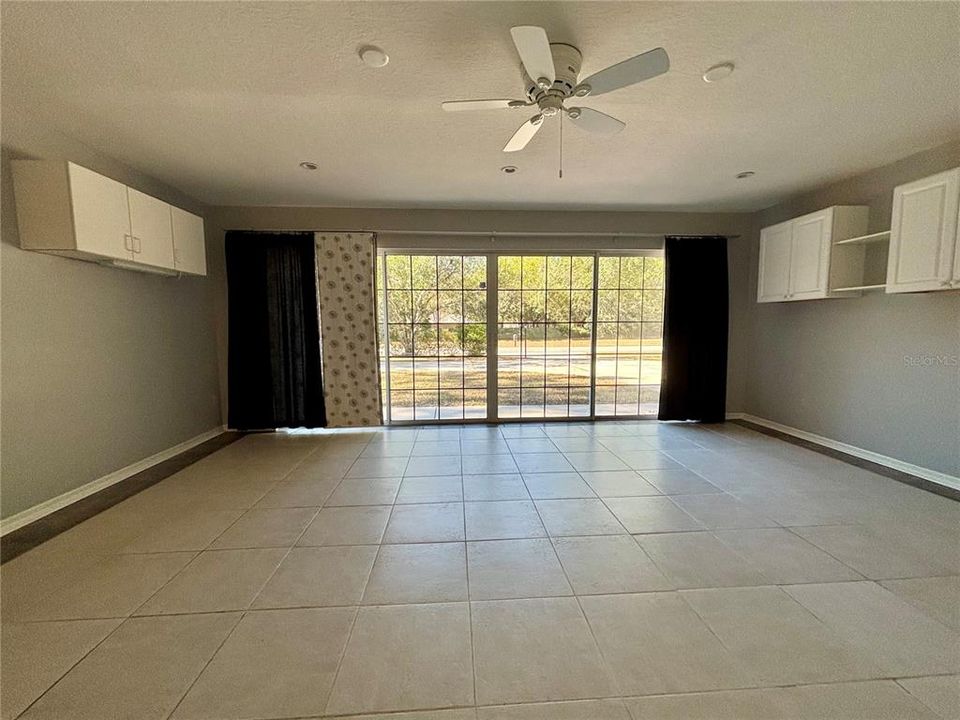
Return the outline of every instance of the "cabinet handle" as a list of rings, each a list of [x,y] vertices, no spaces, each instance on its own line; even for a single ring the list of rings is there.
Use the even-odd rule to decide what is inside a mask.
[[[138,254],[142,252],[142,247],[141,240],[138,236],[133,236],[134,246],[134,252]]]
[[[132,243],[132,236],[128,234],[123,234],[124,242],[124,249],[130,252],[133,252]]]

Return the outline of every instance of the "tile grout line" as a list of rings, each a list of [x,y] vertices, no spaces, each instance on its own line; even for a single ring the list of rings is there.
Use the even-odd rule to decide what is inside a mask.
[[[245,608],[239,612],[239,616],[236,622],[204,664],[199,673],[195,676],[186,689],[180,696],[172,709],[166,716],[167,720],[175,713],[224,646],[233,635],[257,599],[275,575],[283,563],[297,545],[300,539],[306,532],[313,520],[319,514],[320,508],[317,508],[310,522],[306,524],[292,544],[283,555],[272,571],[261,584],[258,590],[253,595]],[[304,462],[311,455],[316,452],[316,448],[313,452],[309,453],[301,462],[295,465],[294,469]],[[223,533],[209,543],[211,544],[216,541]],[[283,477],[287,477],[294,471],[292,470]],[[229,531],[229,526],[224,532]]]
[[[396,504],[396,499],[399,494],[403,481],[404,472],[398,485],[388,517],[375,554],[362,589],[346,639],[339,655],[336,668],[330,686],[330,690],[324,703],[323,715],[326,715],[336,687],[344,661],[358,621],[363,606],[363,599],[382,549],[387,530],[390,524]],[[419,428],[416,433],[416,437],[420,435]],[[407,465],[411,456],[407,455]],[[369,445],[369,440],[365,448]]]
[[[245,608],[238,610],[221,611],[223,615],[238,611],[239,615],[237,620],[210,657],[168,714],[167,718],[173,715],[207,668],[235,631],[263,590],[292,551],[313,520],[319,513],[320,508],[317,508],[311,519],[284,554],[253,596]],[[253,508],[253,506],[243,513],[232,523],[208,543],[206,547],[198,552],[192,560],[178,573],[171,578],[159,589],[136,608],[139,610],[183,572],[192,565],[201,554],[210,550],[211,546]],[[318,444],[317,448],[308,453],[285,474],[272,485],[271,489],[288,477],[313,454],[322,448],[322,444]],[[160,614],[149,617],[168,617],[172,614]],[[136,609],[130,617],[136,617]],[[253,504],[260,501],[270,490]],[[181,615],[188,615],[191,613],[182,613]]]
[[[462,456],[462,447],[463,439],[461,434],[460,440],[461,444],[461,472],[460,476],[461,494],[461,503],[464,533],[464,558],[467,588],[467,601],[469,630],[470,634],[471,656],[474,716],[478,715],[477,710],[476,650],[472,616],[472,595],[470,583],[469,558],[469,546],[467,538],[466,519],[466,503]]]
[[[199,551],[186,551],[189,552],[195,552],[194,557],[179,571],[172,576],[158,588],[158,590],[152,594],[136,607],[131,613],[120,618],[120,621],[114,629],[108,633],[97,643],[91,647],[89,651],[85,653],[55,680],[51,683],[31,702],[16,716],[21,717],[25,714],[38,702],[45,696],[82,662],[101,646],[110,638],[114,636],[127,622],[139,616],[134,615],[138,610],[172,581],[176,577],[189,567],[204,550]],[[223,642],[230,636],[242,618],[242,614],[237,621],[225,637]],[[213,539],[212,539],[208,545],[212,543],[224,533],[220,533]],[[213,657],[222,645],[222,642],[210,659],[212,660]],[[236,522],[236,520],[223,531],[224,532]],[[176,707],[166,716],[168,717],[177,708]],[[241,513],[237,520],[245,514]],[[194,680],[194,683],[198,677],[199,679],[199,673]],[[182,551],[168,551],[171,552],[184,552]],[[106,618],[109,619],[119,619],[117,618]],[[123,553],[113,553],[118,555]],[[92,618],[96,620],[101,618]],[[203,668],[206,669],[206,663]],[[178,701],[177,706],[178,706],[180,701]],[[193,684],[192,682],[190,688]],[[44,621],[36,621],[40,622]]]
[[[914,694],[907,686],[903,684],[902,680],[908,680],[913,678],[897,678],[892,681],[912,698],[922,705],[924,707],[928,709],[935,715],[939,717],[943,717],[943,720],[950,720],[944,716],[942,716],[922,698]],[[926,676],[930,678],[934,676]]]
[[[907,675],[881,676],[862,679],[812,682],[785,683],[769,685],[751,685],[743,687],[719,688],[674,692],[663,692],[644,694],[599,695],[581,698],[558,700],[537,700],[502,703],[491,703],[474,706],[435,706],[419,708],[413,710],[405,709],[379,711],[376,717],[399,717],[413,713],[517,707],[533,707],[549,705],[569,705],[594,702],[638,700],[688,696],[711,695],[734,692],[761,692],[767,690],[784,690],[828,686],[857,685],[879,683],[893,683],[915,698],[899,681],[906,680],[937,678],[952,679],[957,674],[948,672],[920,675]],[[369,718],[369,714],[365,711],[358,713],[351,713],[322,717],[339,718]],[[275,716],[274,720],[307,720],[303,715]]]
[[[176,573],[165,582],[152,594],[136,607],[128,617],[137,617],[136,613],[167,587],[174,580],[195,563],[197,559],[205,552],[213,552],[229,550],[235,550],[235,548],[225,548],[218,550],[212,550],[212,545],[239,522],[253,507],[243,512],[221,532],[208,542],[206,546],[196,551],[194,556],[180,571]],[[250,603],[251,605],[262,591],[266,584],[272,578],[276,571],[305,532],[310,523],[308,522],[297,538],[280,560],[277,565],[257,591]],[[314,519],[319,512],[318,507],[310,522]],[[295,464],[294,469],[307,459],[305,458],[301,462]],[[292,470],[282,477],[289,476]],[[278,480],[274,485],[278,484],[283,480]],[[253,548],[257,549],[267,549],[265,548]],[[313,451],[306,456],[311,455]]]
[[[726,547],[738,557],[745,561],[749,565],[755,569],[762,577],[767,577],[763,570],[747,557],[730,546],[725,542],[716,534],[718,530],[722,530],[722,528],[711,528],[704,526],[707,532],[725,547]],[[777,523],[771,519],[771,521],[776,523],[774,528],[756,528],[759,529],[783,529],[798,537],[799,537],[812,547],[818,550],[821,548],[819,548],[809,541],[795,533],[788,527]],[[680,461],[664,452],[664,455],[695,474],[699,475],[696,471],[689,468]],[[860,576],[860,573],[847,565],[829,553],[825,553],[839,562],[842,565]],[[718,488],[721,492],[723,494],[733,498],[738,503],[742,502],[740,499],[724,490],[722,488]],[[673,504],[682,511],[687,512],[675,502]],[[655,560],[650,556],[648,555],[655,566],[659,567]],[[638,545],[646,552],[639,540],[637,540]],[[661,571],[665,576],[670,577],[662,568]],[[753,528],[729,528],[732,529],[755,529]],[[705,481],[711,484],[708,478],[704,478]],[[665,496],[670,500],[672,496]],[[690,513],[686,513],[692,517],[693,517]],[[696,518],[692,518],[698,522]]]
[[[598,655],[603,665],[604,675],[611,688],[620,689],[609,660],[604,654],[594,631],[587,617],[580,599],[556,548],[554,536],[549,533],[543,520],[538,506],[531,496],[532,502],[558,564],[563,574],[580,613],[580,616],[586,625]]]
[[[781,527],[793,536],[799,538],[802,542],[832,558],[843,566],[856,574],[862,579],[867,580],[871,579],[827,550],[817,545],[810,540],[794,530],[793,526],[783,526]],[[825,526],[828,527],[835,527],[833,526]]]
[[[421,600],[400,602],[390,601],[378,602],[360,606],[352,604],[311,605],[307,604],[266,607],[251,607],[246,610],[233,609],[160,613],[148,613],[128,618],[123,616],[73,617],[51,620],[34,620],[10,623],[4,625],[36,625],[52,623],[100,621],[148,618],[181,617],[195,615],[219,615],[243,612],[248,614],[284,610],[334,608],[341,609],[359,607],[403,607],[407,606],[464,603],[466,600]],[[697,586],[657,589],[575,593],[579,597],[612,597],[628,595],[679,594],[703,591],[801,587],[813,585],[829,585],[859,583],[871,583],[879,586],[913,608],[926,615],[923,609],[898,596],[883,585],[884,580],[864,579],[794,582],[781,583],[772,581],[760,584],[745,585],[741,584],[725,585]],[[535,594],[519,597],[482,599],[478,598],[474,602],[498,602],[523,599],[549,599],[563,597],[573,597],[573,595],[543,595]],[[549,537],[517,538],[469,541],[473,543],[491,543],[521,540],[545,540]],[[562,541],[569,539],[626,537],[622,534],[595,536],[560,536],[554,539]],[[944,576],[928,576],[909,579],[939,579],[960,577],[956,575]],[[370,545],[335,547],[373,547]],[[931,617],[934,622],[943,623]]]
[[[120,618],[120,623],[87,653],[82,657],[67,670],[67,672],[54,682],[37,698],[26,708],[21,712],[26,712],[31,707],[52,688],[59,683],[64,676],[69,673],[92,652],[109,638],[122,627],[127,620],[135,619],[137,617],[157,617],[157,615],[153,615],[135,616],[132,614]],[[210,659],[194,680],[175,707],[174,710],[181,704],[183,700],[206,669],[207,665],[216,657],[222,647],[233,634],[237,626],[242,620],[245,615],[251,612],[258,612],[261,610],[253,609],[250,605],[254,602],[256,597],[262,592],[262,586],[261,589],[254,597],[254,599],[246,610],[239,610],[240,617],[228,633],[218,648],[214,652]],[[587,623],[599,651],[599,644],[596,639],[596,636],[583,610],[582,604],[580,604],[580,597],[573,588],[571,583],[569,583],[569,577],[556,549],[556,538],[547,533],[547,537],[550,541],[555,554],[568,583],[573,591],[573,595],[577,601],[580,608],[581,614],[585,619]],[[235,520],[224,530],[211,541],[211,544],[202,550],[198,551],[194,551],[194,557],[190,559],[186,566],[173,576],[178,577],[183,572],[192,564],[201,553],[206,552],[211,552],[220,551],[211,549],[211,545],[218,539],[224,535],[230,528],[234,527],[241,518],[246,516],[248,512],[253,509],[253,506],[242,511],[240,516]],[[831,581],[818,581],[811,583],[772,583],[769,585],[759,585],[737,586],[738,587],[776,587],[781,588],[786,585],[822,584],[828,584],[831,582],[837,583],[864,582],[870,582],[881,587],[884,587],[880,581],[867,578],[863,580],[848,579]],[[784,529],[786,530],[795,536],[800,538],[804,543],[809,545],[818,551],[822,552],[835,560],[845,567],[850,567],[826,551],[820,548],[805,538],[796,533],[791,526],[782,526],[778,524],[775,528],[769,528],[772,529]],[[357,620],[361,608],[357,606],[357,611],[354,615],[353,623],[339,660],[337,672],[339,673],[339,666],[343,659],[346,649],[349,644],[349,637],[352,636],[354,626]],[[284,556],[284,560],[289,554],[293,548],[298,547],[297,543],[311,523],[315,518],[325,504],[320,507],[313,506],[316,510],[310,522],[308,522],[304,529],[300,534],[294,544],[288,548],[288,552]],[[843,680],[832,682],[806,683],[810,685],[835,684],[845,684],[857,682],[867,682],[877,680],[877,678],[865,678],[861,680]],[[469,581],[469,564],[467,561],[467,584],[468,596],[467,600],[468,604],[468,613],[473,601],[471,595]],[[312,456],[322,448],[317,447],[309,453],[306,458],[295,464],[294,468],[298,467],[304,463],[306,459]],[[720,542],[726,545],[723,540],[717,537],[717,530],[706,528],[702,532],[708,532]],[[472,653],[475,657],[475,649],[473,646],[473,638],[472,633],[473,629],[472,624],[472,612],[468,617],[470,618],[471,640]],[[474,705],[476,708],[476,667],[474,662],[473,674],[474,676]],[[461,491],[465,491],[463,469],[461,464],[460,481]],[[172,616],[198,614],[207,614],[205,613],[178,613],[174,614],[166,614],[161,616],[171,617]],[[279,480],[274,482],[274,486],[282,482],[284,478],[288,477],[294,470],[292,469]],[[391,506],[391,516],[395,507],[402,503],[397,503],[397,495],[395,495],[394,500]],[[749,559],[739,553],[734,548],[729,548],[733,553],[741,557],[749,563]],[[370,435],[364,445],[364,448],[368,447],[376,435]],[[538,517],[543,525],[542,517],[534,500],[531,496],[530,500],[534,502],[534,506],[538,514]],[[464,527],[464,535],[465,551],[466,549],[466,526],[465,513],[463,517]],[[639,544],[639,542],[636,535],[628,532],[627,534],[633,538],[635,543]],[[949,577],[953,575],[943,575],[931,576],[927,575],[917,576],[918,577]],[[401,605],[411,605],[426,604],[428,603],[398,603]],[[602,595],[610,595],[623,594],[625,593],[602,593]],[[821,620],[814,615],[819,624],[826,626]],[[520,477],[525,487],[527,486],[521,472]],[[223,613],[234,613],[239,611],[230,610],[232,611],[220,611]],[[465,494],[461,501],[462,506],[465,507]],[[603,502],[604,498],[598,496],[605,508],[607,503]],[[673,594],[684,594],[682,591],[674,590]],[[881,678],[885,680],[892,680],[896,682],[896,677],[891,678]],[[359,454],[350,467],[353,467],[359,457]],[[698,617],[700,617],[696,610],[691,607],[691,609]],[[226,548],[223,550],[236,549],[248,549],[246,548]],[[283,609],[285,608],[271,608],[263,610],[272,610]],[[791,596],[790,596],[794,603],[801,604]],[[42,620],[34,622],[54,622],[53,620],[47,621]],[[684,598],[686,606],[690,606],[689,602]],[[931,675],[919,675],[915,677],[927,677]],[[265,585],[273,576],[272,574],[263,585]],[[852,572],[859,574],[855,569],[850,568]],[[634,697],[621,695],[622,696],[610,696],[613,697]],[[381,542],[377,544],[380,546],[384,544],[381,537]],[[162,587],[166,586],[173,578],[171,578]],[[828,524],[827,527],[835,526],[835,524]],[[574,471],[582,478],[582,475],[577,471]],[[802,683],[797,683],[796,686],[805,685]],[[782,687],[791,687],[795,685],[786,685]],[[775,686],[757,686],[760,687],[777,687]],[[369,581],[370,576],[368,573],[367,584]],[[690,691],[693,692],[708,692],[706,691]],[[616,455],[616,452],[610,451],[612,454]],[[340,478],[340,482],[343,482],[344,478]],[[731,495],[724,490],[724,494]],[[371,573],[374,566],[375,565],[371,565]],[[726,648],[726,646],[720,641],[722,646]],[[601,657],[604,657],[603,654],[600,649]],[[171,552],[184,552],[182,551],[168,551]],[[520,703],[523,704],[536,704],[534,703]],[[153,597],[157,594],[155,593],[149,597]],[[651,560],[656,568],[656,563]],[[274,575],[277,569],[278,568],[274,568]],[[143,604],[142,604],[136,609],[140,609]],[[700,618],[701,622],[705,623],[702,618]],[[690,470],[696,475],[696,471]],[[279,563],[282,564],[283,560],[282,558]],[[141,554],[152,554],[150,553],[138,553]],[[566,457],[566,456],[561,450],[560,452]],[[631,592],[625,594],[636,594]],[[661,592],[659,591],[648,591],[651,592]],[[544,701],[537,701],[537,703],[542,702],[546,702]],[[513,457],[513,453],[511,451],[511,457]],[[409,455],[407,462],[409,465]],[[635,471],[639,476],[639,471]],[[405,478],[401,478],[401,486],[403,479]],[[255,548],[259,550],[264,548]],[[86,620],[91,618],[82,618]],[[604,658],[604,661],[606,665],[606,659]],[[642,545],[640,550],[643,551]],[[887,580],[891,578],[883,578]],[[785,594],[789,596],[789,592]],[[646,696],[638,696],[642,698]],[[513,705],[517,703],[509,703]],[[351,606],[343,606],[346,607],[353,607]],[[117,619],[119,618],[109,618],[112,619]],[[462,442],[462,435],[461,437],[461,444]],[[379,553],[379,546],[378,548],[378,555]],[[945,672],[943,675],[947,675]],[[608,512],[610,512],[608,507]],[[707,626],[712,631],[712,629]]]
[[[168,720],[173,715],[196,684],[197,682],[229,639],[234,633],[246,614],[246,611],[238,613],[239,617],[226,634],[200,670],[188,685],[174,704],[170,711],[163,716]]]

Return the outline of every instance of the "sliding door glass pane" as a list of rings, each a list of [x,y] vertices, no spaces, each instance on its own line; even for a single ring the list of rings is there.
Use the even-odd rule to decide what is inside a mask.
[[[380,318],[387,328],[381,350],[385,401],[389,403],[391,421],[424,421],[482,419],[486,417],[486,256],[387,254],[384,261],[385,271],[379,287]]]
[[[657,413],[662,362],[663,258],[634,256],[603,256],[598,259],[598,300],[596,398],[596,416],[628,416],[653,414]]]
[[[591,336],[593,299],[593,256],[508,256],[498,257],[498,415],[502,418],[530,418],[588,416],[590,411]]]

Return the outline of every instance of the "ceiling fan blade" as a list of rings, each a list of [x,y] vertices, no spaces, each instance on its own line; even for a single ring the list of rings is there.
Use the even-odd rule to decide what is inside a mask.
[[[535,26],[519,26],[511,28],[511,35],[527,75],[536,83],[542,78],[546,79],[549,87],[555,81],[555,68],[547,34],[543,28]]]
[[[505,99],[479,99],[477,100],[468,100],[446,101],[441,104],[442,109],[449,112],[494,109],[504,109],[527,105],[524,101]],[[519,105],[512,105],[512,103],[519,103]]]
[[[644,81],[662,74],[669,70],[669,58],[666,51],[662,48],[658,48],[623,61],[598,72],[583,80],[580,84],[590,86],[589,96],[593,96],[602,94]]]
[[[593,109],[584,107],[582,108],[571,108],[568,112],[568,116],[571,122],[583,129],[592,132],[606,134],[612,134],[620,131],[625,127],[625,123],[611,116]]]
[[[517,130],[502,150],[505,152],[515,152],[523,149],[536,134],[543,124],[543,116],[538,114],[532,117]]]

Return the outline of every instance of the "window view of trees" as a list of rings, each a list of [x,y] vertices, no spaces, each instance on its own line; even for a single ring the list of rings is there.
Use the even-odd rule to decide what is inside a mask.
[[[390,350],[393,355],[404,356],[427,355],[484,354],[486,349],[486,257],[388,255],[386,264],[387,280],[387,313],[390,325]]]

